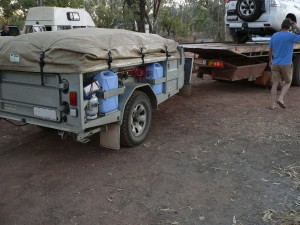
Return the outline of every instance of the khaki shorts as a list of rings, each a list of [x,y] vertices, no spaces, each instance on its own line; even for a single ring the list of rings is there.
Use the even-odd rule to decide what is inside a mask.
[[[273,65],[271,66],[272,76],[273,81],[279,81],[277,82],[284,81],[286,82],[284,83],[291,83],[293,75],[293,64],[289,64],[291,65]]]

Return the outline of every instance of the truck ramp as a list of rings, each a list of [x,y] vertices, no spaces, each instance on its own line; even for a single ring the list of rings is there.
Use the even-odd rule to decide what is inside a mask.
[[[212,43],[190,44],[182,44],[183,48],[184,48],[185,52],[189,52],[194,53],[198,55],[203,58],[209,58],[207,57],[215,58],[217,55],[222,56],[228,56],[241,55],[249,57],[261,57],[268,56],[269,48],[268,42],[250,42],[245,44],[227,43]],[[300,51],[300,43],[296,43],[294,47],[294,53],[299,53]]]

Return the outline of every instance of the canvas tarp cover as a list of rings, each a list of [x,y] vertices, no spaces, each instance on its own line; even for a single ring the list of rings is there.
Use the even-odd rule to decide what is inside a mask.
[[[139,65],[143,64],[142,56],[144,53],[144,63],[163,61],[179,57],[177,49],[177,42],[166,39],[154,34],[148,34],[116,29],[86,28],[84,29],[78,29],[63,31],[44,32],[38,33],[26,34],[11,38],[0,37],[0,70],[10,70],[34,72],[40,72],[40,58],[42,53],[44,53],[44,63],[43,72],[48,73],[82,73],[108,69],[109,52],[112,60],[111,65],[111,69]]]

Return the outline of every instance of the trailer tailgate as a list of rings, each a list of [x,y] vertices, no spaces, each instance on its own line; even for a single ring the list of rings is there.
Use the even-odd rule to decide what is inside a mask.
[[[60,77],[55,74],[48,74],[44,76],[44,85],[41,84],[41,78],[39,74],[35,73],[28,73],[24,74],[24,72],[8,71],[0,71],[0,103],[1,101],[0,111],[18,115],[23,116],[35,117],[47,120],[55,121],[57,122],[61,121],[61,114],[62,106],[60,94]]]

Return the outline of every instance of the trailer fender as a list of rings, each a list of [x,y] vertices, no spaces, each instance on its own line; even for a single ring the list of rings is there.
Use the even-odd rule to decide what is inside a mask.
[[[124,93],[121,95],[119,95],[119,109],[121,113],[120,124],[122,124],[125,107],[129,99],[130,98],[134,91],[138,90],[144,92],[149,98],[151,103],[151,107],[153,108],[157,108],[158,103],[157,98],[150,85],[145,83],[146,84],[140,83],[136,83],[134,84],[126,85],[126,87]]]

